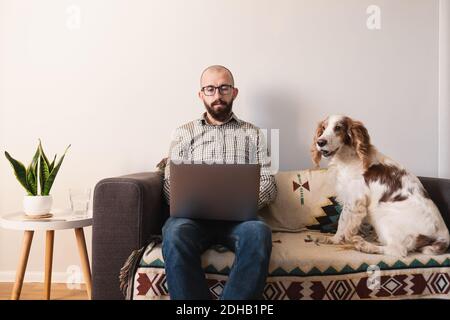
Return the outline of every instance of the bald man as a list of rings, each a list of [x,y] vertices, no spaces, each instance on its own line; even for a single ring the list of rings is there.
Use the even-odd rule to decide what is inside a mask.
[[[228,280],[220,299],[260,299],[265,285],[272,247],[271,229],[260,219],[241,222],[230,222],[170,217],[163,227],[163,240],[162,249],[165,265],[168,288],[171,299],[210,299],[211,297],[201,264],[201,254],[212,245],[223,245],[235,252],[235,261],[230,271]],[[174,138],[170,146],[169,157],[164,173],[164,193],[167,201],[170,202],[170,177],[169,164],[170,160],[194,161],[210,163],[261,163],[260,189],[258,207],[262,208],[276,197],[276,187],[274,178],[269,169],[270,163],[267,157],[267,151],[264,136],[257,127],[238,118],[232,111],[233,103],[238,94],[238,90],[234,85],[233,75],[226,67],[215,65],[207,68],[201,73],[199,97],[206,109],[200,118],[185,124],[176,129]]]

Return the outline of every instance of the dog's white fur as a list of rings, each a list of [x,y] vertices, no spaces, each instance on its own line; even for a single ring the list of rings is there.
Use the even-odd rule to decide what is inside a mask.
[[[428,195],[418,178],[405,170],[402,166],[379,152],[370,143],[370,139],[366,129],[362,123],[340,115],[333,115],[319,123],[312,147],[313,160],[318,167],[321,155],[330,158],[329,169],[335,178],[335,182],[338,202],[343,206],[336,234],[331,237],[319,237],[320,242],[336,244],[347,243],[352,243],[357,250],[368,253],[374,253],[398,256],[405,256],[410,252],[419,251],[425,254],[441,254],[447,250],[449,243],[449,233],[444,221],[438,209]],[[379,244],[372,243],[365,240],[359,233],[360,228],[363,221],[372,225],[378,237]],[[324,139],[327,144],[321,147],[317,144],[319,139]]]

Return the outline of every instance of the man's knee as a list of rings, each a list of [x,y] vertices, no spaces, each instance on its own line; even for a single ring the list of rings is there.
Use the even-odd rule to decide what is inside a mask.
[[[195,222],[191,219],[186,218],[182,218],[170,217],[165,223],[162,229],[162,233],[163,237],[169,237],[183,233],[182,230],[196,229]]]
[[[198,230],[195,223],[192,219],[170,217],[163,226],[162,231],[163,241],[175,241],[181,239],[185,237],[192,237]]]
[[[267,249],[271,249],[272,243],[272,232],[269,226],[263,222],[258,220],[254,220],[250,221],[243,222],[241,229],[240,227],[239,237],[246,245],[250,245],[254,244],[257,247],[262,247]]]
[[[195,223],[192,219],[184,218],[180,218],[170,217],[166,222],[163,227],[162,231],[163,241],[163,249],[169,246],[189,246],[190,244],[194,245],[197,238],[198,238],[199,230]]]

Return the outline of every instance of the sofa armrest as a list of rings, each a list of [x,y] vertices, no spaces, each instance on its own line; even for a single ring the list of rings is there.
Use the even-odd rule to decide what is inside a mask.
[[[104,179],[97,183],[94,191],[93,208],[92,260],[93,299],[124,299],[119,287],[119,271],[132,251],[143,246],[152,234],[161,234],[161,228],[164,221],[164,207],[162,193],[162,176],[155,172],[146,172],[117,177]]]
[[[450,230],[450,179],[439,178],[425,177],[418,177],[427,191],[431,199],[434,201],[442,215],[447,226]]]

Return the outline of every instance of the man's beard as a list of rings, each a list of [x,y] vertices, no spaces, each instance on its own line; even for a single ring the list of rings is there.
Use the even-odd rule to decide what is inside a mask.
[[[227,120],[231,113],[232,112],[233,100],[232,100],[228,103],[220,99],[213,101],[209,106],[204,100],[204,104],[208,112],[214,120],[219,121],[223,121]],[[224,105],[224,107],[223,107],[219,110],[214,109],[214,106],[220,104]]]

